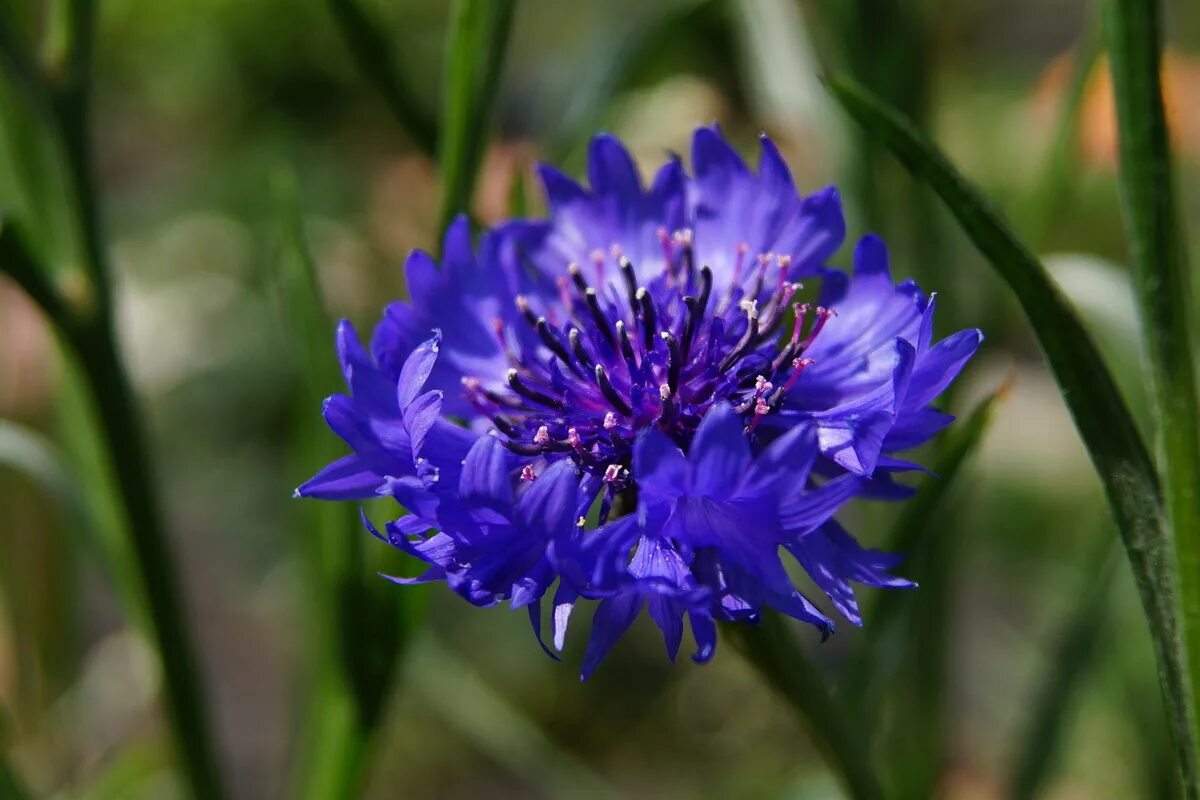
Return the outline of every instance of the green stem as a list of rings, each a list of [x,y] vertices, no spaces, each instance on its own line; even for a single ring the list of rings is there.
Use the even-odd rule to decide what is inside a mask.
[[[96,17],[94,0],[71,0],[68,19],[69,48],[64,81],[48,90],[54,112],[51,120],[62,144],[86,267],[92,279],[92,303],[82,309],[70,307],[14,229],[0,227],[0,268],[12,275],[49,316],[75,354],[89,386],[127,520],[133,559],[151,632],[159,654],[168,710],[187,781],[198,800],[223,797],[194,647],[187,630],[181,592],[155,485],[138,402],[116,343],[109,264],[102,231],[100,202],[91,162],[92,143],[89,131],[90,83]],[[39,74],[38,86],[47,86]]]
[[[1148,0],[1109,0],[1106,5],[1105,31],[1107,38],[1117,110],[1121,163],[1119,186],[1129,237],[1134,279],[1146,340],[1149,381],[1158,419],[1158,439],[1163,465],[1163,491],[1169,530],[1174,541],[1182,632],[1190,690],[1192,726],[1200,719],[1200,405],[1196,392],[1189,271],[1175,205],[1169,137],[1159,78],[1162,60],[1159,3]],[[1191,796],[1200,796],[1200,788],[1189,782]],[[1200,760],[1194,740],[1192,758]]]
[[[160,509],[137,401],[124,365],[118,353],[111,328],[101,323],[77,328],[69,337],[91,390],[129,526],[133,554],[160,660],[167,704],[184,769],[194,796],[199,800],[223,797],[194,647],[187,632],[182,596]]]
[[[847,792],[855,800],[879,800],[885,796],[875,776],[866,747],[867,738],[849,726],[847,713],[828,690],[826,680],[796,643],[791,632],[777,613],[766,609],[759,624],[733,623],[723,625],[724,633],[777,692],[785,698],[829,764],[834,769]]]

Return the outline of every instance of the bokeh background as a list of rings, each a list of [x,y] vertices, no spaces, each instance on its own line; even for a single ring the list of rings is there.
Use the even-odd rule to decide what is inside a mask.
[[[1017,305],[942,208],[840,113],[818,80],[825,69],[847,71],[910,113],[997,202],[1080,307],[1135,410],[1146,408],[1115,178],[1116,124],[1092,4],[1082,0],[740,1],[525,0],[519,4],[473,211],[481,222],[499,221],[522,194],[533,212],[542,208],[529,166],[541,158],[581,174],[588,135],[603,128],[623,136],[648,173],[670,150],[686,154],[692,127],[716,120],[749,156],[761,129],[773,135],[806,191],[837,182],[846,200],[850,236],[881,231],[893,246],[894,272],[938,291],[942,331],[979,325],[989,337],[948,404],[962,415],[1008,381],[983,444],[925,530],[938,543],[918,613],[880,654],[887,677],[865,705],[882,722],[874,746],[882,769],[903,771],[919,749],[938,797],[1006,797],[1051,675],[1066,662],[1063,729],[1048,757],[1047,798],[1169,797],[1172,770],[1148,635],[1095,475]],[[301,223],[329,313],[369,326],[386,301],[404,294],[403,260],[412,247],[437,249],[440,172],[357,69],[324,1],[108,0],[100,4],[95,101],[96,160],[118,279],[121,340],[149,415],[154,454],[226,768],[237,798],[288,797],[315,743],[305,740],[321,613],[311,565],[320,512],[289,495],[338,445],[324,429],[279,289]],[[577,668],[587,625],[574,629],[562,665],[547,660],[530,636],[525,614],[475,610],[439,586],[386,590],[405,599],[364,604],[345,618],[354,643],[406,642],[389,687],[378,695],[379,734],[367,755],[364,797],[838,798],[837,785],[791,714],[729,646],[710,665],[668,664],[650,621],[642,619],[590,682],[580,685]],[[0,279],[0,731],[11,761],[41,797],[182,797],[162,717],[154,656],[123,603],[107,548],[121,526],[83,389],[40,314],[12,284]],[[1200,5],[1167,2],[1165,84],[1193,253],[1200,249]],[[47,242],[70,236],[53,160],[11,86],[0,84],[0,203],[34,221]],[[439,119],[449,5],[431,0],[363,1],[427,119]],[[831,676],[843,675],[872,626],[845,626],[825,645],[805,630],[803,643]],[[898,508],[865,507],[847,520],[866,542],[884,543]],[[367,541],[358,569],[403,568]],[[71,248],[55,255],[69,276]]]

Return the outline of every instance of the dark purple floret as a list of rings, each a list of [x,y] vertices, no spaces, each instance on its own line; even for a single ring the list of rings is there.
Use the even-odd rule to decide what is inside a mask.
[[[846,234],[838,194],[832,187],[803,197],[774,145],[763,136],[758,169],[748,167],[715,128],[700,128],[693,138],[691,175],[672,157],[644,188],[634,163],[618,139],[600,135],[591,142],[587,189],[551,167],[539,167],[551,215],[546,220],[514,220],[485,233],[476,251],[465,219],[447,230],[441,265],[419,251],[407,263],[411,300],[388,306],[366,353],[347,324],[339,328],[339,348],[350,394],[329,399],[325,418],[354,451],[299,488],[298,494],[331,500],[391,496],[409,512],[373,534],[427,564],[425,574],[396,582],[442,581],[474,605],[525,608],[540,642],[544,599],[550,598],[553,647],[561,650],[572,611],[580,601],[597,601],[582,671],[586,678],[644,608],[660,629],[672,659],[689,627],[701,662],[713,656],[719,620],[754,623],[768,606],[830,633],[834,623],[793,583],[783,558],[794,559],[846,620],[861,624],[851,583],[902,588],[912,584],[889,573],[899,558],[862,548],[833,518],[856,496],[901,497],[889,475],[917,467],[896,454],[927,441],[953,419],[931,405],[979,347],[981,334],[967,329],[935,343],[932,334],[934,303],[913,282],[893,283],[883,242],[872,236],[858,242],[851,276],[826,266]],[[798,301],[801,280],[819,285],[819,306]]]

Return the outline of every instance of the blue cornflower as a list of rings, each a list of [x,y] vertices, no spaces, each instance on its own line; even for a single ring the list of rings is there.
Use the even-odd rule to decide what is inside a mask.
[[[603,134],[590,144],[587,189],[551,167],[539,166],[550,218],[512,221],[485,233],[476,253],[465,219],[447,230],[441,267],[427,253],[413,253],[407,265],[411,301],[388,306],[366,353],[346,322],[338,329],[339,352],[351,394],[327,400],[326,420],[354,451],[299,488],[298,494],[334,500],[392,495],[409,513],[374,534],[427,564],[424,575],[396,582],[444,581],[472,604],[524,607],[541,642],[542,604],[552,589],[553,645],[561,650],[572,610],[580,599],[598,601],[583,667],[586,678],[644,607],[662,631],[672,660],[690,624],[700,662],[712,657],[716,620],[753,621],[768,606],[830,632],[834,623],[794,586],[781,555],[790,554],[847,620],[860,625],[851,582],[883,587],[911,586],[890,573],[898,558],[861,548],[832,518],[855,495],[899,496],[890,473],[916,467],[895,454],[925,442],[953,419],[930,405],[976,351],[982,336],[975,329],[932,341],[933,302],[912,283],[893,283],[882,241],[868,236],[856,246],[852,276],[825,266],[846,235],[838,194],[831,188],[801,197],[776,147],[764,136],[758,169],[748,167],[714,127],[695,131],[691,175],[672,157],[645,187],[621,142]],[[801,279],[821,282],[818,305],[796,302]]]

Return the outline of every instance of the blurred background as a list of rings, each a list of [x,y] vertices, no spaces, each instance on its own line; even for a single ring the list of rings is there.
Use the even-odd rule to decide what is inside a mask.
[[[438,247],[439,168],[412,125],[402,125],[356,65],[335,15],[339,1],[100,2],[93,100],[96,164],[117,280],[120,338],[148,415],[155,460],[226,771],[235,797],[289,797],[307,763],[340,734],[314,734],[309,700],[322,679],[321,549],[362,538],[347,572],[367,578],[369,598],[341,610],[348,642],[389,662],[371,705],[376,734],[364,757],[363,797],[834,798],[840,790],[797,722],[728,645],[709,666],[667,663],[655,628],[643,618],[588,684],[577,681],[586,624],[573,628],[563,665],[547,660],[530,636],[525,614],[471,609],[442,586],[396,589],[372,577],[377,569],[405,570],[343,515],[290,499],[292,488],[339,452],[320,419],[319,396],[338,390],[336,372],[307,377],[302,346],[279,287],[304,248],[311,254],[328,314],[369,327],[384,304],[405,292],[402,263],[410,249]],[[910,796],[1005,797],[1043,726],[1036,721],[1049,683],[1061,680],[1061,731],[1047,738],[1042,796],[1060,798],[1168,797],[1173,773],[1145,622],[1093,471],[1017,304],[940,206],[841,114],[819,83],[821,70],[847,71],[909,113],[999,205],[1080,307],[1135,410],[1146,409],[1116,184],[1114,111],[1092,3],[1081,0],[802,0],[525,1],[518,4],[473,209],[484,224],[504,218],[515,204],[543,208],[529,166],[542,158],[580,175],[588,137],[600,128],[624,136],[648,174],[670,150],[686,155],[692,127],[716,120],[750,158],[763,129],[782,147],[804,192],[836,182],[846,198],[850,237],[881,231],[893,248],[893,272],[938,292],[941,333],[978,325],[989,337],[948,404],[961,416],[1009,380],[981,445],[921,534],[931,544],[913,563],[925,597],[874,656],[872,686],[840,685],[879,726],[872,743],[883,772],[922,771]],[[13,284],[0,277],[0,748],[37,797],[183,797],[161,711],[157,665],[123,590],[115,547],[121,524],[85,392],[40,313]],[[53,153],[13,87],[0,83],[0,205],[29,222],[68,286],[76,261]],[[439,122],[450,6],[430,0],[362,0],[360,6],[389,48],[423,124]],[[1200,5],[1178,0],[1167,5],[1165,85],[1193,254],[1200,243]],[[870,614],[863,631],[844,624],[827,644],[805,630],[803,643],[831,676],[862,675],[855,652],[873,633]],[[876,503],[845,520],[867,543],[883,545],[900,509]],[[55,3],[24,3],[30,31]],[[332,324],[315,334],[333,368]]]

